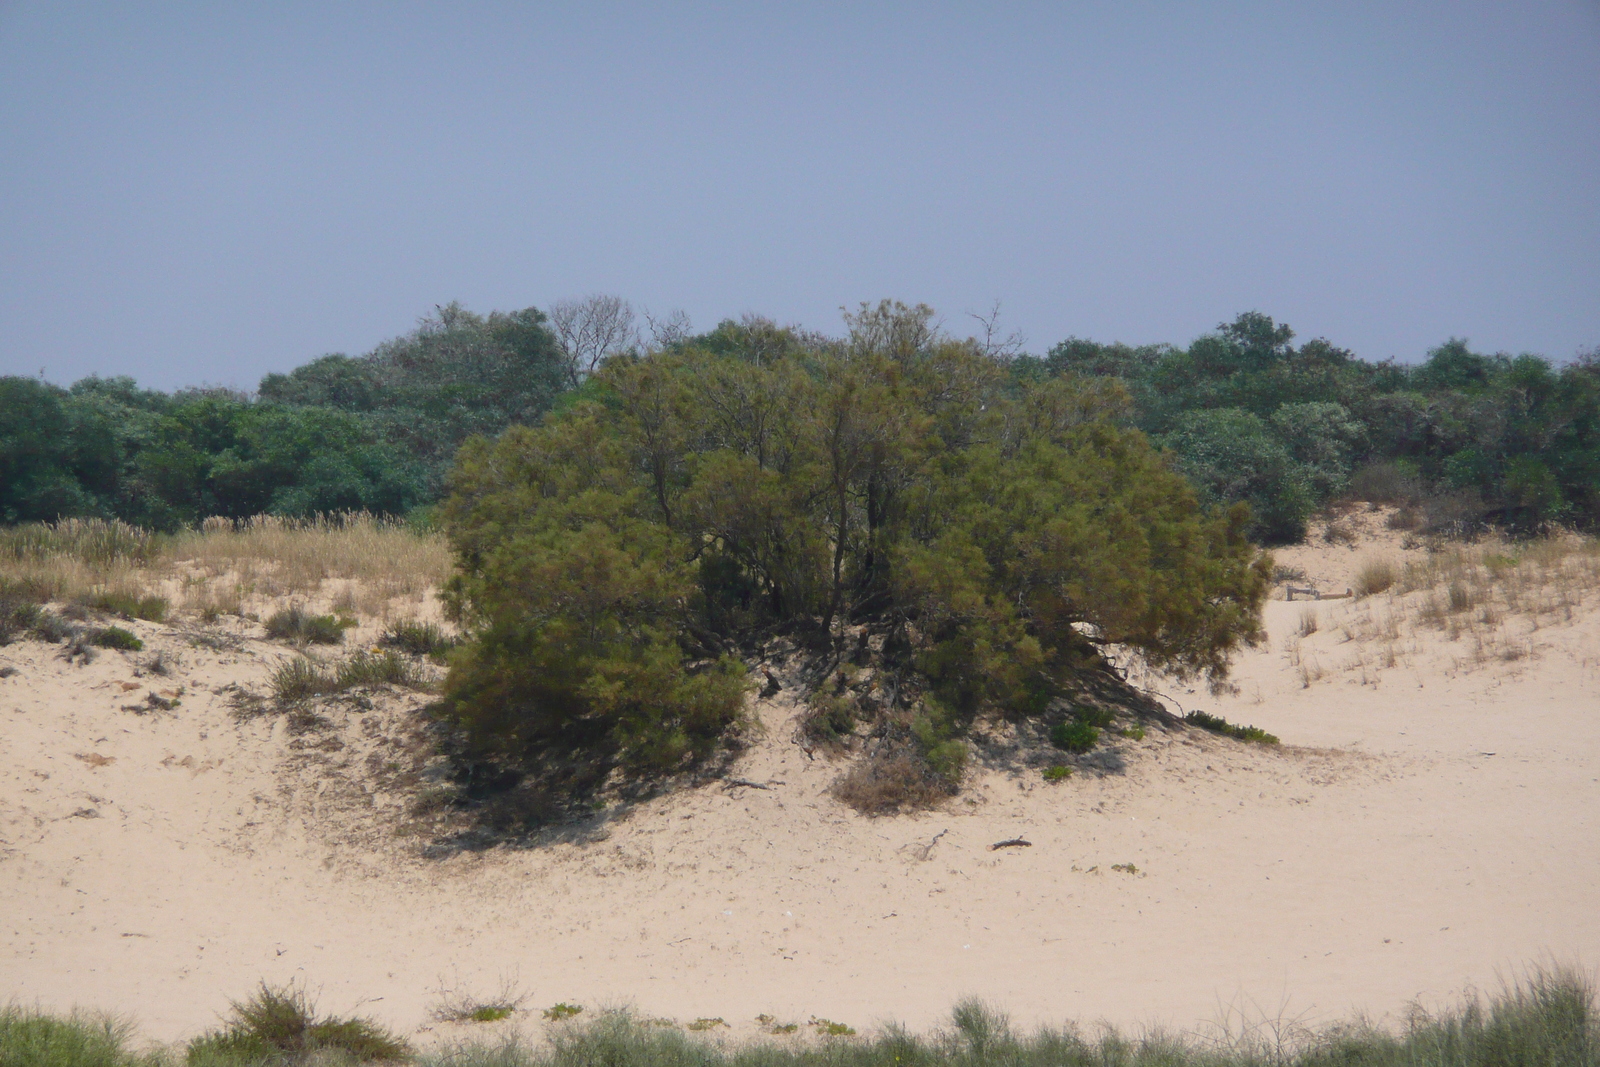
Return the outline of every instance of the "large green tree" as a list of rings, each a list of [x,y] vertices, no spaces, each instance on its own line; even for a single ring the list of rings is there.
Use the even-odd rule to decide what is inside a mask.
[[[481,747],[526,758],[576,743],[609,748],[625,766],[670,767],[709,749],[740,710],[742,683],[737,654],[775,633],[789,633],[823,651],[837,646],[847,624],[876,625],[915,682],[903,690],[960,717],[987,707],[1019,715],[1035,712],[1118,645],[1180,675],[1223,676],[1231,650],[1256,638],[1267,581],[1264,561],[1246,538],[1244,508],[1207,508],[1139,431],[1124,427],[1128,398],[1117,386],[1066,377],[1021,386],[976,344],[940,335],[927,308],[885,303],[851,313],[843,342],[775,344],[769,330],[725,324],[710,338],[605,365],[578,400],[540,426],[465,445],[443,511],[462,563],[453,602],[479,636],[451,669],[445,703]]]

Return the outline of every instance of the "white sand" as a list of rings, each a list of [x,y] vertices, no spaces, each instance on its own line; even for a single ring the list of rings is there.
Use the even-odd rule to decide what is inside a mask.
[[[1600,942],[1600,610],[1528,637],[1531,657],[1478,664],[1441,635],[1413,639],[1395,668],[1343,667],[1363,646],[1341,641],[1336,619],[1372,604],[1322,602],[1319,631],[1300,645],[1326,672],[1307,689],[1285,653],[1304,606],[1269,603],[1270,645],[1239,658],[1237,697],[1168,690],[1179,702],[1272,730],[1284,747],[1248,746],[1188,730],[1119,743],[1126,772],[1049,784],[1030,774],[985,773],[946,809],[905,818],[864,819],[825,795],[838,768],[789,744],[787,692],[761,710],[769,732],[735,772],[771,789],[712,786],[648,803],[606,826],[602,841],[423,860],[395,830],[404,796],[368,793],[354,771],[392,758],[411,697],[344,724],[345,748],[316,751],[270,718],[236,725],[215,686],[258,681],[283,648],[252,640],[243,654],[192,649],[161,626],[131,624],[155,646],[182,649],[184,668],[172,680],[132,676],[141,654],[102,653],[89,667],[68,666],[37,642],[0,649],[20,673],[0,682],[0,996],[62,1010],[77,1005],[130,1013],[153,1039],[172,1040],[199,1032],[259,980],[305,979],[327,1011],[367,1013],[410,1035],[445,1032],[428,1017],[442,987],[486,995],[513,979],[536,1009],[560,1000],[592,1006],[629,1002],[653,1017],[721,1016],[745,1029],[758,1012],[803,1023],[814,1014],[864,1027],[889,1019],[931,1027],[960,995],[979,994],[1025,1023],[1068,1019],[1192,1027],[1228,1008],[1326,1022],[1356,1009],[1392,1019],[1412,997],[1436,1003],[1543,957],[1595,965]],[[1342,587],[1361,552],[1323,546],[1285,552],[1333,588]],[[119,709],[146,694],[120,683],[187,688],[178,710],[144,715]],[[1020,835],[1033,847],[990,851],[989,844]]]

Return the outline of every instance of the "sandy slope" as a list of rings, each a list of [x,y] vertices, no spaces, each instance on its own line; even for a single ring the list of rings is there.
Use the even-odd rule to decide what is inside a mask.
[[[1187,730],[1118,743],[1122,771],[1049,785],[1036,775],[992,768],[945,810],[897,819],[863,819],[825,795],[836,768],[790,744],[788,693],[760,708],[768,733],[734,772],[771,788],[713,785],[598,819],[584,843],[421,859],[391,773],[420,761],[410,697],[346,711],[329,729],[294,735],[281,718],[235,723],[218,688],[257,681],[282,648],[251,639],[237,652],[196,649],[167,628],[133,623],[153,646],[182,650],[174,678],[134,677],[141,654],[104,653],[90,666],[67,666],[36,642],[0,649],[17,674],[0,682],[0,995],[57,1008],[82,1004],[132,1013],[159,1040],[195,1033],[258,980],[306,979],[331,1011],[363,1010],[409,1033],[447,1032],[427,1016],[442,987],[486,994],[515,979],[533,1006],[630,1002],[651,1016],[721,1016],[745,1029],[757,1012],[803,1023],[814,1014],[862,1026],[890,1018],[931,1026],[961,994],[978,993],[1025,1021],[1076,1019],[1194,1026],[1229,1006],[1317,1021],[1360,1008],[1380,1016],[1480,985],[1544,953],[1595,965],[1600,945],[1600,611],[1530,637],[1531,656],[1510,663],[1464,664],[1458,641],[1417,637],[1393,669],[1346,667],[1361,643],[1342,641],[1336,621],[1362,604],[1322,602],[1320,630],[1295,648],[1326,666],[1309,688],[1289,658],[1304,606],[1269,604],[1270,644],[1240,658],[1236,697],[1166,690],[1178,702],[1265,727],[1284,738],[1282,749],[1246,746]],[[1289,553],[1330,589],[1343,585],[1360,552],[1319,546]],[[145,715],[124,709],[147,690],[186,688],[178,709]],[[990,851],[991,843],[1020,835],[1033,847]]]

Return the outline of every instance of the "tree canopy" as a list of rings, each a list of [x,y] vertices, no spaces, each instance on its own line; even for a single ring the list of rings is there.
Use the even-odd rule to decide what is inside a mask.
[[[451,667],[445,703],[482,749],[535,759],[575,746],[607,745],[623,767],[664,769],[708,751],[740,713],[745,685],[740,654],[781,633],[825,650],[839,646],[846,625],[874,625],[908,678],[886,711],[944,725],[922,731],[930,749],[949,737],[948,725],[987,707],[1011,715],[1035,714],[1111,645],[1127,646],[1178,675],[1224,676],[1230,651],[1256,638],[1268,577],[1264,560],[1244,536],[1249,514],[1241,505],[1207,507],[1140,431],[1124,426],[1129,400],[1121,386],[1069,375],[1024,383],[973,343],[946,337],[932,327],[929,309],[885,303],[848,316],[849,337],[826,344],[755,324],[719,326],[711,345],[697,341],[608,361],[558,415],[463,447],[442,512],[462,564],[450,595],[479,638]]]

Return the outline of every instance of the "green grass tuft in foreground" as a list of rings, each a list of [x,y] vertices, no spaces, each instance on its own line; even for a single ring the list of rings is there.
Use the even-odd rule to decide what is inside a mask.
[[[127,1047],[130,1026],[113,1018],[76,1014],[69,1016],[54,1016],[13,1006],[0,1006],[0,1067],[136,1067],[153,1061],[130,1052]]]
[[[402,1061],[425,1067],[1140,1067],[1600,1067],[1600,1024],[1591,983],[1573,969],[1535,969],[1526,980],[1485,1001],[1474,998],[1436,1015],[1414,1010],[1404,1030],[1395,1034],[1360,1021],[1299,1033],[1269,1024],[1204,1040],[1159,1032],[1130,1036],[1105,1028],[1088,1037],[1071,1025],[1019,1033],[1005,1015],[972,998],[954,1005],[948,1027],[924,1036],[891,1025],[872,1037],[857,1037],[851,1027],[815,1018],[808,1026],[816,1040],[797,1040],[792,1025],[765,1028],[778,1039],[731,1046],[711,1042],[653,1020],[624,1013],[602,1013],[591,1021],[550,1027],[548,1044],[534,1049],[512,1034],[490,1043],[469,1041],[419,1053],[369,1020],[319,1018],[302,989],[261,986],[249,1000],[236,1004],[224,1027],[183,1046],[138,1055],[128,1050],[128,1026],[91,1015],[51,1016],[14,1007],[0,1009],[0,1067],[302,1067]],[[711,1031],[719,1020],[699,1020]]]

